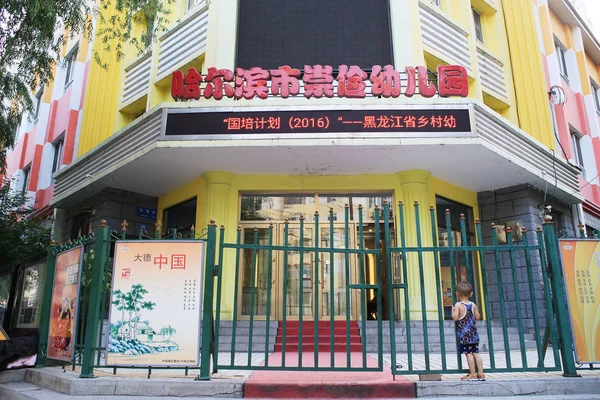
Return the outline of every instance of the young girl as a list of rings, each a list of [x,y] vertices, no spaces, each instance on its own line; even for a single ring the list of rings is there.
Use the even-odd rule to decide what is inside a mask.
[[[471,284],[467,282],[460,282],[457,286],[457,290],[456,294],[459,301],[452,308],[452,319],[456,321],[459,352],[466,355],[469,370],[469,374],[465,375],[461,380],[485,380],[485,376],[483,372],[483,366],[481,357],[479,354],[479,338],[475,324],[475,320],[480,320],[481,316],[475,303],[468,301],[473,294],[473,288]]]

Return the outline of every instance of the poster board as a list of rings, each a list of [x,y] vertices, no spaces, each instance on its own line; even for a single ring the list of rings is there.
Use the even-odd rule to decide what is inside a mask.
[[[26,267],[21,271],[20,288],[19,295],[18,310],[16,328],[37,328],[39,323],[40,305],[41,299],[44,268],[45,263],[39,263]]]
[[[600,318],[600,240],[576,239],[560,239],[559,244],[573,334],[576,363],[600,363]]]
[[[83,258],[83,246],[79,246],[56,255],[55,271],[53,283],[48,340],[47,358],[70,362],[74,356],[73,348],[76,342],[77,322],[81,269]]]
[[[204,263],[204,242],[187,240],[138,241],[117,241],[115,251],[110,316],[110,333],[107,346],[108,350],[107,365],[112,366],[124,365],[151,366],[199,366],[202,278]]]

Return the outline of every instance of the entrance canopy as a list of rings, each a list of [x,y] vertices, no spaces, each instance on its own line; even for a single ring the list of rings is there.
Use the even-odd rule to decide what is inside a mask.
[[[54,207],[70,207],[109,186],[158,197],[188,183],[207,171],[226,171],[238,174],[313,175],[392,174],[405,170],[418,169],[430,171],[435,177],[475,192],[523,184],[530,184],[543,190],[556,186],[555,196],[568,203],[582,202],[578,179],[579,170],[553,155],[552,151],[478,102],[450,103],[391,106],[299,107],[282,111],[280,107],[191,108],[185,103],[174,103],[157,107],[55,175]]]

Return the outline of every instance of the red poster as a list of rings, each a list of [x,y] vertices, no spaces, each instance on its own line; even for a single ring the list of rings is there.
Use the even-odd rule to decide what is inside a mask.
[[[77,311],[83,253],[83,247],[80,246],[57,255],[56,260],[52,296],[47,353],[48,358],[64,361],[72,361],[74,354],[73,349],[76,343],[76,329]]]

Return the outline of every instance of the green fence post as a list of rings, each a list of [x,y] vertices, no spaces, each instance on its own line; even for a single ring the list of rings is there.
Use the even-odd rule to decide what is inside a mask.
[[[103,275],[105,270],[104,266],[106,255],[110,245],[110,231],[105,220],[102,220],[100,225],[95,228],[95,256],[92,271],[92,278],[90,286],[90,296],[88,308],[88,317],[87,322],[81,373],[79,378],[94,378],[93,371],[93,366],[95,346],[97,340],[98,326],[101,298],[101,290]]]
[[[579,376],[576,371],[573,353],[573,345],[570,327],[568,321],[569,311],[567,307],[559,257],[558,244],[552,220],[547,219],[543,225],[543,229],[547,256],[550,271],[552,292],[556,299],[557,310],[556,311],[557,321],[561,347],[561,353],[563,368],[563,376],[568,377],[575,377]]]
[[[48,337],[51,307],[53,284],[55,269],[57,247],[52,239],[50,243],[47,254],[47,261],[44,276],[44,286],[40,319],[38,355],[37,356],[36,367],[44,367],[47,353]]]
[[[210,380],[210,357],[213,344],[212,320],[214,293],[214,282],[216,239],[216,224],[213,219],[208,226],[206,261],[204,280],[202,327],[201,358],[201,364],[199,380]]]

